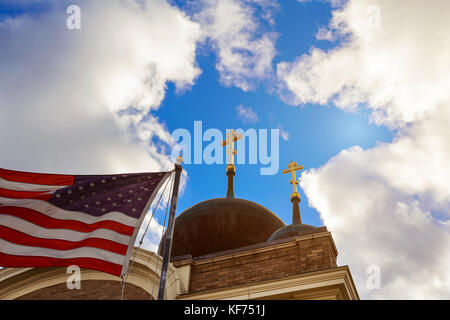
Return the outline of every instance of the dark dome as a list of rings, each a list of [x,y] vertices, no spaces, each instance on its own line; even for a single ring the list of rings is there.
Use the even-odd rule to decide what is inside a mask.
[[[226,198],[218,198],[204,201],[197,204],[189,208],[180,214],[175,220],[174,233],[171,254],[172,257],[190,254],[195,257],[255,244],[265,242],[270,235],[278,229],[284,227],[284,222],[268,209],[254,202],[242,199]],[[162,247],[165,237],[163,237],[159,250],[160,255],[162,252]]]
[[[267,241],[270,241],[282,239],[293,237],[301,235],[313,233],[317,227],[305,224],[292,224],[281,228],[277,230],[269,237]]]

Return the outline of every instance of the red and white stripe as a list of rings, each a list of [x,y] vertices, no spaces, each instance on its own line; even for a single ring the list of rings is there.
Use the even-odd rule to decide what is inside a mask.
[[[124,272],[129,248],[133,246],[135,230],[141,219],[136,219],[119,212],[109,212],[99,218],[82,212],[63,210],[48,202],[54,192],[59,189],[73,184],[75,176],[31,173],[0,169],[0,266],[7,267],[21,267],[26,266],[39,267],[76,265],[87,268],[103,271],[119,276]]]

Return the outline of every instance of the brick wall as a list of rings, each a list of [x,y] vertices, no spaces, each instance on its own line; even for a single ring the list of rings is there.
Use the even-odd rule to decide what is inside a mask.
[[[259,248],[254,246],[247,248],[241,248],[232,253],[227,253],[223,255],[210,256],[193,261],[191,267],[191,273],[189,294],[200,291],[233,286],[243,284],[292,276],[300,273],[325,269],[336,267],[336,253],[331,235],[327,232],[304,237],[288,239],[283,241],[275,241],[269,244],[262,244]]]

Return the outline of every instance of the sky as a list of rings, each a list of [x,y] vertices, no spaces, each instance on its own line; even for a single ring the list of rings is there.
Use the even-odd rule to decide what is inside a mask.
[[[426,1],[358,0],[225,0],[167,1],[163,0],[9,1],[0,0],[0,149],[0,168],[27,171],[78,174],[97,174],[171,170],[173,166],[172,150],[177,143],[172,135],[178,128],[190,132],[194,154],[194,122],[201,121],[203,132],[214,128],[224,135],[226,129],[268,130],[268,151],[275,150],[271,138],[271,129],[278,129],[278,170],[268,175],[261,174],[261,168],[269,166],[260,162],[236,164],[235,196],[262,204],[290,225],[292,216],[290,175],[281,174],[291,160],[303,165],[305,169],[297,174],[300,185],[302,222],[316,226],[326,225],[332,234],[339,252],[338,265],[349,265],[361,299],[441,299],[450,297],[450,187],[450,125],[450,36],[450,3],[445,0]],[[177,214],[200,201],[226,196],[225,163],[206,164],[203,158],[201,164],[185,163]],[[158,210],[143,244],[146,249],[156,250],[161,235],[164,213]],[[71,4],[80,8],[79,28],[74,28],[73,12],[66,11]],[[202,151],[212,142],[202,141]]]

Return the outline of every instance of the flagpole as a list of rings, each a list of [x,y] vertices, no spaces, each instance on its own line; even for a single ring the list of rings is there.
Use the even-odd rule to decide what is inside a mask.
[[[158,300],[164,300],[165,288],[167,277],[168,266],[170,261],[171,250],[175,219],[176,210],[178,194],[180,178],[182,170],[181,164],[175,163],[175,177],[172,194],[170,209],[169,217],[168,226],[166,233],[163,252],[163,258],[159,288],[158,296]]]

